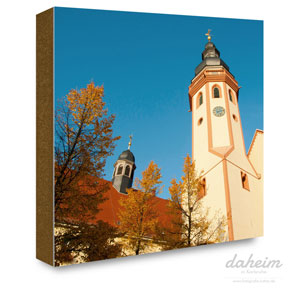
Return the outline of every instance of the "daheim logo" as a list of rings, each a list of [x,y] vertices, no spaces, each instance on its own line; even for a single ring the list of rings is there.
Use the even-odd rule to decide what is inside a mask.
[[[257,260],[253,259],[253,254],[250,254],[250,255],[248,259],[249,260],[237,259],[237,254],[235,254],[232,260],[228,260],[226,263],[226,268],[260,268],[265,269],[274,268],[278,268],[282,267],[282,264],[280,260],[271,260],[267,257],[266,256],[264,260]]]

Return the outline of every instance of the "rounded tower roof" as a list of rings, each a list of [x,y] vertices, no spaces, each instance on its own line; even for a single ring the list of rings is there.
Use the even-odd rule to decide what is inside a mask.
[[[123,151],[120,155],[118,159],[121,160],[125,160],[123,159],[133,162],[135,162],[135,158],[132,152],[128,149],[128,150]]]
[[[202,62],[196,67],[195,72],[195,76],[196,76],[207,66],[222,66],[229,71],[229,67],[227,65],[220,57],[220,53],[219,51],[214,44],[210,41],[205,45],[205,48],[203,52],[202,53]]]
[[[202,60],[203,60],[208,57],[218,57],[216,58],[220,57],[220,53],[213,43],[212,42],[208,42],[205,46],[205,49],[202,53]]]

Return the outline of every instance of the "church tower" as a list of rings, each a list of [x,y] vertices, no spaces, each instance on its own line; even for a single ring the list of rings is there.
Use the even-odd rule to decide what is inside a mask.
[[[234,76],[230,73],[229,68],[220,57],[220,53],[216,47],[211,41],[210,30],[207,34],[208,41],[202,54],[202,62],[195,68],[195,75],[189,87],[189,103],[192,114],[192,155],[198,173],[205,178],[207,192],[203,202],[210,208],[211,218],[217,210],[227,218],[227,234],[228,240],[236,240],[263,235],[262,221],[263,217],[262,196],[262,174],[257,173],[246,152],[239,108],[239,86]]]
[[[122,152],[118,158],[118,159],[114,165],[114,170],[112,180],[113,187],[120,193],[127,194],[126,189],[131,188],[132,186],[134,176],[134,172],[136,168],[135,162],[135,158],[133,154],[130,150],[130,149],[132,142],[132,136],[130,136],[130,141],[128,147],[128,149]]]

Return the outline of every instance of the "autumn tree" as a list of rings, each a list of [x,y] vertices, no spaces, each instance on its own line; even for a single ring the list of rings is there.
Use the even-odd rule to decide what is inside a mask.
[[[128,247],[138,256],[145,248],[148,243],[153,239],[158,221],[158,215],[156,207],[157,203],[156,195],[160,193],[161,175],[160,169],[158,167],[152,160],[147,168],[142,174],[142,179],[136,178],[134,186],[134,189],[127,189],[128,196],[120,199],[121,208],[119,214],[120,225],[119,227],[120,231],[124,233],[128,242]]]
[[[92,82],[85,87],[79,90],[73,89],[61,100],[57,102],[55,129],[55,220],[70,219],[90,220],[98,211],[98,204],[104,201],[103,194],[108,187],[97,179],[103,177],[106,158],[112,154],[115,147],[115,142],[120,137],[113,137],[112,127],[115,117],[114,115],[108,115],[108,111],[105,107],[105,103],[103,99],[103,86],[97,86]]]
[[[206,191],[205,181],[202,177],[198,175],[195,169],[195,164],[188,154],[184,161],[183,176],[179,182],[173,179],[169,188],[170,197],[169,206],[169,212],[172,221],[168,228],[164,228],[164,234],[162,236],[166,243],[164,248],[168,249],[188,247],[210,243],[220,242],[224,240],[225,226],[225,218],[217,212],[212,219],[209,216],[209,209],[205,207],[203,202]]]
[[[65,222],[59,227],[60,233],[55,236],[55,265],[59,266],[63,264],[69,264],[79,262],[88,262],[118,257],[121,256],[121,248],[119,244],[115,243],[115,238],[120,236],[117,229],[102,221],[98,221],[97,224],[89,224],[81,222],[79,223]]]

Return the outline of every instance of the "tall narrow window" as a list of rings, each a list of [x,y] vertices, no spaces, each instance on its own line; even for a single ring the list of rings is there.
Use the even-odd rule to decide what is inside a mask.
[[[204,94],[200,93],[197,99],[196,106],[197,109],[203,102],[203,95]]]
[[[119,165],[117,173],[117,175],[121,175],[123,171],[123,165]]]
[[[199,104],[200,107],[203,103],[203,95],[204,94],[200,93]]]
[[[232,97],[232,93],[230,89],[229,92],[229,97],[231,102],[233,102]]]
[[[242,184],[243,188],[249,191],[250,191],[249,184],[248,175],[246,173],[242,172],[241,171],[241,176]]]
[[[125,175],[129,177],[130,171],[130,167],[128,164],[125,169]]]
[[[213,98],[220,98],[220,91],[218,87],[214,87],[213,90]]]
[[[234,98],[231,90],[229,90],[229,98],[231,102],[235,104]]]

